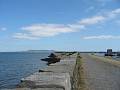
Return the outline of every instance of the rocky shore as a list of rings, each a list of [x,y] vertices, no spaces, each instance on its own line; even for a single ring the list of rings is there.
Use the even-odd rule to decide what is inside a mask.
[[[47,62],[47,66],[48,65],[55,63],[60,62],[60,59],[62,59],[53,53],[52,53],[47,57],[49,58],[40,59],[43,61]]]

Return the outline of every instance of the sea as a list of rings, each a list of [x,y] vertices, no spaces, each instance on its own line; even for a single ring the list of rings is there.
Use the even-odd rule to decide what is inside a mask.
[[[40,60],[43,58],[45,58],[51,53],[49,52],[0,52],[0,89],[8,88],[12,88],[16,87],[16,85],[20,83],[21,78],[23,78],[32,74],[33,73],[38,71],[38,70],[46,67],[46,62]]]

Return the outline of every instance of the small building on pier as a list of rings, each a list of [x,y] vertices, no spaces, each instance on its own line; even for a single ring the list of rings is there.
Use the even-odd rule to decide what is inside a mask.
[[[107,53],[105,53],[105,56],[113,56],[113,54],[112,49],[107,49]]]

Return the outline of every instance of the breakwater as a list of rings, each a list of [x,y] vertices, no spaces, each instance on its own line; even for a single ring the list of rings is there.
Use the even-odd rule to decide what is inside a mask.
[[[76,73],[72,73],[75,71],[77,74],[77,70],[76,72],[75,69],[76,63],[77,53],[69,54],[63,54],[59,53],[59,55],[57,52],[57,56],[61,57],[61,58],[60,62],[54,63],[49,65],[45,68],[41,70],[39,70],[39,72],[34,73],[31,75],[27,77],[21,79],[21,83],[18,85],[16,89],[10,89],[13,90],[75,90],[74,86],[76,86],[74,82],[73,83],[74,75]]]

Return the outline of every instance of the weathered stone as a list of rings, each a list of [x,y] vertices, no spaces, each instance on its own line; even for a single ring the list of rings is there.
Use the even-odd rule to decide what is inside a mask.
[[[61,61],[53,64],[51,64],[44,69],[40,70],[39,71],[39,72],[34,73],[34,74],[22,79],[21,82],[16,89],[5,89],[8,90],[70,90],[72,89],[71,85],[73,76],[73,72],[76,62],[76,58],[77,54],[72,54],[72,55],[65,57],[63,58],[65,59],[59,60]]]
[[[44,69],[42,70],[46,71],[57,72],[65,73],[69,73],[70,75],[70,77],[72,77],[74,68],[75,66],[76,60],[74,59],[69,60],[65,59],[67,60],[62,60],[58,63],[52,64]]]
[[[17,88],[15,89],[0,89],[3,90],[65,90],[61,88]]]
[[[49,58],[40,59],[43,61],[47,62],[47,65],[54,64],[52,63],[60,62],[60,58],[55,55],[56,54],[51,53],[48,57]]]
[[[68,73],[59,73],[47,72],[37,73],[39,72],[35,73],[32,75],[31,75],[28,77],[22,79],[22,83],[21,83],[20,87],[24,87],[35,88],[61,88],[67,90],[71,90],[71,88],[70,77]]]

